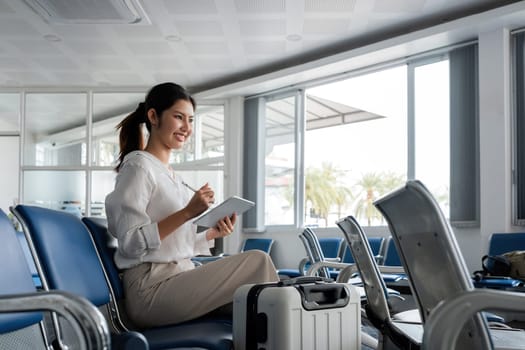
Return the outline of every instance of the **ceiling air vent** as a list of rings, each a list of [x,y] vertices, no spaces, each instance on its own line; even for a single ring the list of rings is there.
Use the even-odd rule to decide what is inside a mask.
[[[151,24],[138,0],[34,0],[24,0],[28,5],[49,23],[64,24],[132,24],[137,23],[146,24]]]

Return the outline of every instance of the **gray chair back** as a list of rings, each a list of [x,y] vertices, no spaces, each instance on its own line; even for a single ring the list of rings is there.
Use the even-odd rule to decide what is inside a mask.
[[[308,257],[310,260],[311,264],[324,261],[325,259],[324,254],[322,250],[317,236],[314,231],[310,228],[305,228],[299,236],[305,247]],[[319,270],[319,274],[321,277],[330,278],[330,273],[327,267],[321,267]]]
[[[390,321],[390,316],[386,293],[387,288],[382,278],[372,250],[364,232],[354,217],[350,216],[338,221],[337,224],[343,233],[358,269],[360,276],[367,298],[368,312],[373,313],[370,316],[383,323]]]
[[[405,186],[377,200],[374,204],[386,218],[403,267],[409,278],[412,292],[420,310],[422,322],[426,321],[431,311],[442,301],[453,297],[460,292],[474,289],[470,275],[452,230],[436,201],[426,187],[419,180],[407,181]],[[492,346],[487,324],[481,314],[477,314],[466,325],[460,335],[456,344],[456,349],[486,349]]]

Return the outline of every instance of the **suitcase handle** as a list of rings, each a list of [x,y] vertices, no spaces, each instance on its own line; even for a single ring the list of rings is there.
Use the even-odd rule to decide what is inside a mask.
[[[307,310],[313,310],[333,308],[343,307],[347,305],[349,301],[349,293],[345,285],[341,284],[316,284],[312,285],[300,285],[296,287],[300,290],[302,295],[302,301],[303,307]]]
[[[279,282],[280,287],[281,286],[290,286],[294,285],[310,283],[325,282],[333,282],[333,279],[317,276],[300,276],[298,277],[284,280]]]

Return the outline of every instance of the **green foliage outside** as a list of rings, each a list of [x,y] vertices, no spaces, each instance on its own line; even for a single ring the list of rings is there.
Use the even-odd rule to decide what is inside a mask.
[[[346,176],[344,171],[329,163],[323,163],[320,168],[314,167],[306,169],[305,182],[306,186],[305,191],[305,201],[310,203],[314,215],[323,219],[328,226],[328,217],[330,213],[336,212],[338,217],[342,217],[346,215],[352,214],[359,220],[365,220],[369,226],[375,221],[383,221],[382,217],[373,204],[376,199],[403,184],[405,180],[405,176],[389,172],[369,173],[364,174],[356,183],[350,186],[342,182]],[[292,200],[292,192],[289,188],[286,195],[287,200]]]

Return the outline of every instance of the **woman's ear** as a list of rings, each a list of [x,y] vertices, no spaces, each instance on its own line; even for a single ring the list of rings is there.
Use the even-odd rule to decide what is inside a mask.
[[[150,108],[147,112],[147,117],[151,125],[156,126],[157,126],[158,122],[158,119],[154,108]]]

